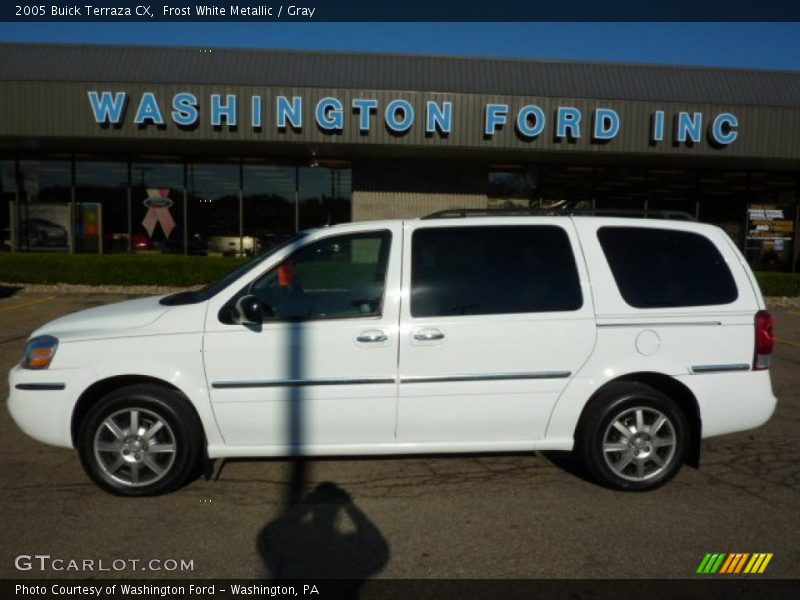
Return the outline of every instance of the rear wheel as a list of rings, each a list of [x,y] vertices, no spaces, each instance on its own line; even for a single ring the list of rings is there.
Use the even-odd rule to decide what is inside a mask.
[[[686,458],[689,427],[685,416],[679,407],[671,398],[649,386],[639,383],[622,383],[610,387],[593,400],[583,418],[579,433],[578,445],[582,460],[598,482],[616,489],[643,491],[653,489],[665,483],[677,474]]]
[[[100,487],[114,494],[130,496],[154,495],[171,491],[183,484],[194,473],[202,454],[202,429],[195,414],[184,397],[174,390],[155,385],[133,385],[113,391],[99,401],[88,413],[81,424],[78,436],[78,450],[85,471]]]

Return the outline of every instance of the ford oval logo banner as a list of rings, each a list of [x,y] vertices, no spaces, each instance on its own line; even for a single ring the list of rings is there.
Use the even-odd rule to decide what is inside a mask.
[[[142,202],[148,209],[142,223],[151,239],[156,226],[160,224],[165,235],[168,239],[176,224],[170,212],[169,208],[173,205],[173,201],[168,197],[169,189],[147,189],[148,197]]]
[[[143,204],[148,207],[157,208],[170,208],[173,204],[172,200],[167,197],[154,196],[150,196],[143,201]],[[151,193],[155,190],[148,190],[149,193]]]

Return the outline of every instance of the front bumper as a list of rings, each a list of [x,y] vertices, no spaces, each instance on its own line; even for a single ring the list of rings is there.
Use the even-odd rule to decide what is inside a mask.
[[[52,445],[64,447],[73,447],[71,431],[71,420],[75,405],[80,396],[96,379],[96,373],[90,369],[50,369],[36,370],[24,369],[17,365],[9,371],[9,390],[8,409],[13,419],[23,432],[36,440]]]

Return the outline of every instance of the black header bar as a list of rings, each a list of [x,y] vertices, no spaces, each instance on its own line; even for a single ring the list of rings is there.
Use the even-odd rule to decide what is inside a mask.
[[[0,6],[0,21],[13,22],[255,22],[459,22],[638,21],[707,22],[800,21],[800,3],[754,2],[747,0],[716,0],[701,2],[690,0],[672,0],[668,2],[643,2],[639,0],[617,0],[610,2],[598,2],[591,0],[574,0],[570,2],[520,2],[516,0],[463,0],[457,3],[422,0],[408,0],[384,2],[368,2],[361,0],[308,0],[295,4],[262,0],[241,0],[230,2],[167,0],[155,3],[150,0],[112,0],[23,2],[19,1]]]
[[[752,575],[736,575],[721,577],[710,576],[689,580],[406,580],[151,580],[80,580],[0,580],[0,596],[5,600],[53,600],[99,598],[106,600],[128,599],[147,600],[232,600],[237,598],[326,600],[350,598],[364,600],[502,600],[572,600],[579,599],[602,600],[617,600],[621,597],[654,600],[764,600],[795,600],[797,591],[797,581],[765,579]]]

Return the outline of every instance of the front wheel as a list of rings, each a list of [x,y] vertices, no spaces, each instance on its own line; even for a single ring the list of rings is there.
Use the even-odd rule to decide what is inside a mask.
[[[84,469],[96,484],[105,490],[118,495],[131,496],[153,495],[172,491],[187,481],[201,458],[202,431],[197,418],[185,398],[173,390],[154,385],[134,385],[112,391],[95,405],[82,422],[78,436],[78,450]]]
[[[677,474],[685,460],[688,448],[688,423],[680,407],[669,397],[645,384],[627,383],[613,386],[594,399],[584,415],[578,441],[579,450],[586,466],[598,482],[616,489],[642,491],[653,489],[665,483]]]

